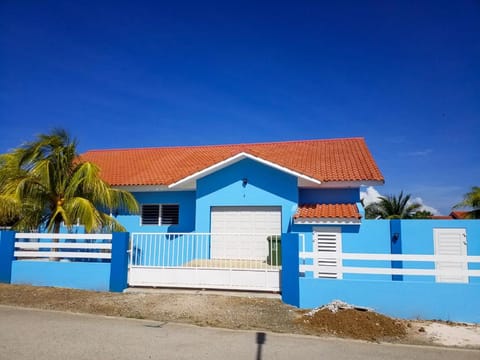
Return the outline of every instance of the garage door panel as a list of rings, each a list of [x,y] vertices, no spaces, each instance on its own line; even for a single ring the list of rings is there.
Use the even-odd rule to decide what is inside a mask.
[[[211,245],[211,257],[222,259],[242,259],[265,260],[268,254],[268,247],[267,236],[281,233],[281,207],[255,207],[212,207],[211,214],[211,230],[212,234]]]

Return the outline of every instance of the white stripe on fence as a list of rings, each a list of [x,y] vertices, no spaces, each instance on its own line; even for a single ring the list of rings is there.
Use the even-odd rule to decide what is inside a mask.
[[[331,270],[333,267],[323,267],[319,265],[319,261],[327,259],[338,259],[338,266],[334,267],[339,273],[362,274],[393,275],[439,276],[472,276],[476,277],[480,276],[480,270],[474,269],[468,269],[468,264],[480,264],[480,256],[456,256],[434,255],[420,254],[416,255],[408,254],[384,254],[350,253],[329,253],[307,252],[303,251],[299,253],[300,261],[300,272],[312,271],[315,275],[327,268]],[[370,264],[365,266],[348,266],[343,264],[343,260],[370,261],[402,261],[409,262],[408,267],[404,268],[382,267],[375,267]],[[412,262],[419,263],[430,263],[432,267],[438,262],[447,262],[455,265],[460,264],[464,264],[464,269],[459,269],[457,265],[451,269],[428,269],[422,268],[417,264],[415,268]],[[305,264],[310,261],[313,264]]]
[[[26,260],[30,259],[59,260],[64,259],[68,260],[85,259],[111,259],[112,239],[112,234],[59,234],[37,233],[17,233],[14,237],[20,241],[15,241],[15,247],[14,256],[19,260],[25,259]]]

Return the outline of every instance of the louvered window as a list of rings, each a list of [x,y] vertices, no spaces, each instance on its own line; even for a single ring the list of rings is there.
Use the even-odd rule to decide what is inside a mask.
[[[141,223],[143,225],[177,225],[179,222],[179,204],[165,204],[161,205],[157,204],[142,204]]]
[[[338,252],[341,252],[341,231],[333,228],[327,228],[323,229],[319,228],[314,230],[313,237],[315,247],[318,253],[316,277],[323,278],[342,278],[341,270],[340,272],[341,265],[337,259]],[[329,255],[322,259],[322,254]]]
[[[170,204],[168,205],[162,205],[161,218],[161,224],[164,225],[175,225],[179,223],[179,205],[175,204]]]

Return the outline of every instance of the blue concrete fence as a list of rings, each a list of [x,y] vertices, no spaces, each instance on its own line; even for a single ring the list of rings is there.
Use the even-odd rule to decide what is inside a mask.
[[[128,257],[128,251],[129,233],[114,233],[110,235],[68,234],[23,234],[17,234],[12,231],[0,231],[0,282],[4,283],[73,288],[91,290],[121,292],[127,287]]]
[[[282,297],[283,301],[301,308],[315,308],[338,299],[355,305],[371,307],[380,312],[394,317],[432,319],[480,323],[480,220],[363,220],[359,226],[345,226],[341,228],[342,251],[339,253],[318,255],[313,249],[311,232],[282,234]],[[455,229],[465,233],[466,255],[436,255],[434,233],[439,230]],[[338,273],[336,278],[326,278],[314,273],[316,257],[321,258],[330,257],[338,262]],[[457,265],[456,270],[443,269],[438,265],[442,262]],[[461,278],[449,278],[451,273]],[[459,263],[463,268],[458,270]],[[309,254],[310,258],[304,258]]]

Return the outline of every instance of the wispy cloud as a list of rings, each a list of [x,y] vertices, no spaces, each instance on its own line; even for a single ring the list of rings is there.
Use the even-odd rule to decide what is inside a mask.
[[[427,156],[433,152],[433,150],[431,149],[422,149],[424,150],[420,150],[409,152],[406,153],[407,156],[418,157],[423,157]]]

